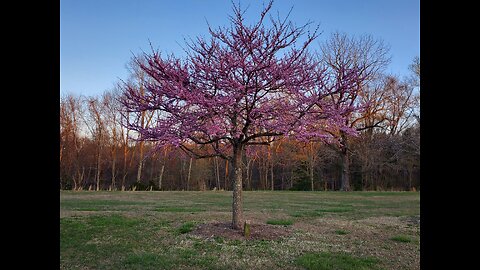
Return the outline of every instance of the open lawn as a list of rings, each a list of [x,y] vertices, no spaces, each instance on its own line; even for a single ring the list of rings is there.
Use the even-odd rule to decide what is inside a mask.
[[[302,192],[280,191],[244,191],[244,215],[252,224],[252,237],[247,240],[240,235],[221,234],[229,229],[224,224],[231,221],[231,192],[219,191],[197,192],[87,192],[60,191],[60,269],[420,269],[420,192]]]

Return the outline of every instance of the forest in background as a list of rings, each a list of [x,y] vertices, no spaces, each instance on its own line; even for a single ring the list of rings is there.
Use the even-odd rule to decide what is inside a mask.
[[[367,82],[357,95],[347,102],[361,104],[366,109],[349,115],[349,125],[358,130],[358,136],[348,136],[348,146],[346,137],[336,133],[340,145],[317,141],[302,142],[287,138],[277,138],[268,146],[250,146],[244,156],[245,172],[243,184],[244,190],[341,190],[342,177],[349,175],[351,190],[420,190],[420,59],[416,57],[410,66],[411,76],[403,78],[388,74],[379,73]],[[126,119],[133,116],[123,110],[120,100],[123,87],[137,87],[140,93],[147,77],[133,60],[128,66],[130,74],[129,80],[119,82],[115,88],[97,96],[79,96],[71,94],[61,95],[60,103],[60,189],[75,190],[232,190],[232,164],[222,158],[195,159],[180,149],[172,146],[157,147],[154,142],[136,140],[138,134],[126,128]],[[159,115],[153,112],[140,114],[142,125],[153,125]],[[341,34],[336,40],[342,40]]]

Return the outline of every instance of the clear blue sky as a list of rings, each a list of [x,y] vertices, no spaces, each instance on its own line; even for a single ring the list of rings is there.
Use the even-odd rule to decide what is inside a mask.
[[[113,88],[114,84],[119,78],[126,79],[128,75],[126,67],[133,53],[150,50],[149,39],[154,47],[164,52],[184,55],[180,45],[184,45],[184,38],[208,35],[206,19],[212,27],[228,25],[228,14],[231,14],[231,0],[60,0],[60,92],[88,95],[96,95]],[[420,4],[418,0],[275,0],[272,11],[279,12],[283,18],[292,6],[294,7],[289,19],[299,25],[311,20],[320,24],[321,36],[316,40],[322,42],[335,30],[355,35],[370,34],[389,45],[392,61],[386,72],[402,77],[409,74],[408,66],[415,56],[420,56]],[[247,17],[257,19],[263,3],[269,1],[240,0],[242,8],[248,6]],[[317,42],[313,47],[319,47]]]

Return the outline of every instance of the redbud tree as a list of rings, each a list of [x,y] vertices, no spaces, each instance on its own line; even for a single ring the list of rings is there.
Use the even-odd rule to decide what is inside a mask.
[[[186,42],[186,57],[180,58],[171,55],[165,56],[157,50],[142,56],[145,61],[138,60],[138,65],[147,75],[142,92],[126,85],[123,93],[122,104],[130,116],[137,115],[128,119],[128,128],[137,132],[140,140],[156,142],[156,146],[172,145],[197,158],[208,158],[217,156],[229,160],[233,166],[233,177],[232,228],[243,229],[242,184],[244,166],[242,157],[249,145],[267,145],[280,136],[292,136],[300,140],[329,140],[332,136],[323,130],[335,128],[350,133],[356,132],[344,125],[343,116],[349,108],[332,106],[328,99],[335,93],[350,91],[356,82],[356,69],[341,70],[342,80],[332,84],[315,54],[308,48],[318,36],[318,26],[311,30],[312,22],[297,26],[286,17],[272,16],[270,12],[272,5],[272,0],[263,9],[255,23],[247,23],[242,9],[234,4],[229,27],[209,28],[209,38],[197,37]],[[147,111],[154,111],[157,116],[156,121],[148,127],[140,124],[140,115]]]

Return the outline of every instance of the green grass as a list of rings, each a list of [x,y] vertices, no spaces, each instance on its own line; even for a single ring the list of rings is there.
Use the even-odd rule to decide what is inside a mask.
[[[325,216],[326,213],[330,214],[334,214],[350,212],[354,209],[350,207],[334,207],[332,208],[318,208],[310,210],[304,210],[292,212],[289,215],[293,217],[301,217],[312,218],[321,217]]]
[[[303,255],[299,257],[295,260],[296,264],[310,270],[329,270],[333,269],[340,270],[357,270],[378,269],[379,260],[375,258],[368,257],[364,258],[354,257],[350,255],[342,253],[333,253],[324,252],[320,253],[308,253]]]
[[[323,212],[315,210],[309,211],[305,211],[301,210],[303,211],[299,211],[291,213],[290,212],[290,216],[295,217],[309,217],[307,218],[321,217],[325,215]]]
[[[177,207],[163,206],[161,207],[155,208],[155,211],[162,212],[187,212],[191,213],[204,211],[206,210],[201,208],[195,207]]]
[[[181,234],[184,234],[192,231],[195,226],[195,223],[193,222],[187,222],[183,224],[178,228],[178,232]]]
[[[160,254],[146,252],[135,254],[130,254],[123,260],[123,264],[129,269],[170,269],[174,266],[174,262],[167,256]]]
[[[88,200],[76,200],[72,200],[62,201],[61,204],[64,209],[68,209],[78,211],[121,211],[128,210],[135,207],[148,205],[151,203],[146,202],[132,201],[110,200],[96,200],[92,201]]]
[[[267,220],[266,224],[277,225],[283,225],[288,226],[293,224],[294,222],[292,220],[286,219],[270,219],[272,220]]]
[[[244,217],[260,223],[279,225],[276,229],[295,224],[289,228],[292,232],[284,238],[272,240],[235,240],[216,235],[201,238],[193,233],[197,225],[215,222],[229,222],[231,218],[231,205],[232,193],[223,191],[209,192],[151,192],[147,191],[129,192],[112,191],[88,192],[60,191],[60,269],[300,269],[322,269],[324,260],[332,269],[376,269],[381,266],[387,269],[418,269],[416,253],[419,249],[419,230],[417,225],[395,227],[390,219],[419,216],[419,193],[397,192],[330,192],[244,191]],[[396,244],[396,240],[380,241],[392,237],[392,233],[410,239],[410,244]],[[362,238],[370,235],[353,228],[357,223],[360,230],[371,230],[378,234],[374,239]],[[392,258],[376,257],[379,249],[392,251]],[[365,258],[341,253],[337,250],[348,250],[355,254],[368,254]],[[375,218],[390,218],[386,224],[375,224]],[[338,235],[356,231],[355,237],[342,237]],[[393,252],[400,250],[406,251],[399,255]]]
[[[107,263],[107,265],[121,258],[114,255],[124,253],[138,245],[142,235],[151,235],[152,231],[140,219],[123,217],[118,215],[112,215],[110,216],[91,216],[84,218],[75,217],[69,218],[62,218],[60,221],[60,240],[61,260],[67,261],[74,264],[84,265],[88,267],[94,267],[96,261],[105,258],[112,261]]]
[[[321,209],[316,210],[320,212],[331,213],[341,213],[353,211],[353,209],[351,208],[339,207],[337,208],[333,208]]]
[[[409,236],[403,235],[399,235],[389,238],[394,241],[399,242],[406,243],[413,242],[413,238],[412,240]]]

